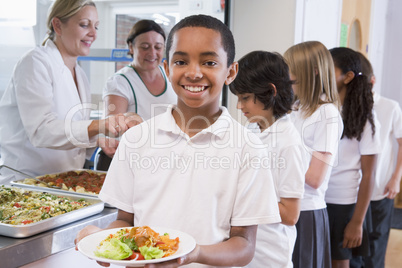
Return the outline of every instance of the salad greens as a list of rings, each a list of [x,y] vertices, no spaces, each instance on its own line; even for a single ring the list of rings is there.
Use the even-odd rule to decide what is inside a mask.
[[[132,238],[127,238],[123,237],[119,240],[123,243],[129,246],[130,249],[134,251],[138,251],[138,246],[136,244],[135,240]]]
[[[98,250],[93,253],[97,256],[116,260],[121,260],[127,258],[133,254],[133,252],[128,245],[120,241],[119,239],[115,238],[111,238],[110,241],[106,241],[100,246]]]
[[[151,247],[143,246],[139,248],[136,244],[134,239],[122,237],[120,240],[116,238],[112,238],[108,241],[103,242],[102,246],[100,246],[98,250],[93,253],[97,256],[110,259],[119,260],[125,259],[132,255],[134,250],[137,251],[139,250],[141,254],[144,258],[146,260],[162,258],[164,254],[163,250],[162,250],[157,247]]]
[[[154,247],[150,246],[151,247],[143,246],[139,248],[140,253],[144,256],[145,260],[155,259],[162,258],[164,254],[163,250],[159,249],[158,247]]]
[[[137,260],[135,261],[158,259],[172,255],[177,251],[180,238],[170,239],[168,234],[166,233],[162,236],[147,226],[140,226],[142,227],[123,228],[119,228],[117,232],[109,234],[105,239],[101,241],[94,253],[97,257],[101,257],[109,259],[120,260]]]

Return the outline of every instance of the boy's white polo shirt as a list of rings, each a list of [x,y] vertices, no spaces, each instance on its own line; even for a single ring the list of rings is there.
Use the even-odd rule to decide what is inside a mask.
[[[222,113],[215,123],[191,138],[178,127],[172,115],[172,106],[168,111],[128,130],[123,136],[107,175],[105,183],[99,196],[104,201],[134,215],[134,222],[136,226],[149,225],[177,229],[191,234],[199,244],[215,244],[229,238],[230,226],[244,226],[280,222],[279,211],[272,176],[268,168],[261,167],[261,161],[267,161],[267,153],[259,139],[233,119],[225,108],[221,107]]]
[[[308,166],[306,161],[301,160],[305,157],[300,135],[287,114],[278,120],[267,129],[261,133],[257,123],[250,124],[249,129],[258,136],[267,147],[268,154],[271,159],[271,165],[278,201],[282,198],[297,198],[301,199],[303,197],[305,176]],[[297,234],[296,227],[279,223],[275,224],[265,224],[258,227],[255,255],[248,267],[252,268],[265,267],[293,267],[292,260],[292,255]]]
[[[385,187],[391,178],[395,168],[396,159],[398,147],[394,145],[396,139],[402,138],[402,112],[400,106],[396,101],[383,97],[377,93],[374,93],[374,109],[381,124],[380,137],[381,135],[381,153],[378,154],[374,187],[371,201],[372,200],[380,200],[386,197],[388,193],[383,194]]]

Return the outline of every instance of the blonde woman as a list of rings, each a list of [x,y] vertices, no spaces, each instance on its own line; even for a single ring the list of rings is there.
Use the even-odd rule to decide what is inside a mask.
[[[293,121],[301,136],[306,155],[305,159],[308,169],[305,175],[305,192],[301,204],[301,210],[299,220],[296,225],[297,235],[293,256],[294,267],[309,268],[331,267],[330,243],[328,217],[325,200],[325,193],[328,186],[328,182],[332,167],[335,163],[339,140],[343,130],[342,119],[338,108],[339,102],[336,85],[334,68],[331,55],[325,46],[317,41],[310,41],[294,45],[285,52],[284,56],[289,66],[291,77],[294,82],[293,88],[296,98],[293,111],[291,115]]]
[[[10,83],[7,88],[0,103],[0,131],[1,163],[34,175],[58,172],[68,170],[83,168],[87,154],[87,149],[102,145],[108,154],[113,155],[118,142],[112,139],[98,139],[98,134],[103,134],[115,137],[127,130],[130,124],[123,115],[116,115],[104,120],[90,120],[90,99],[89,82],[84,72],[77,63],[77,57],[88,55],[92,44],[97,39],[97,30],[99,23],[97,10],[93,1],[79,0],[56,0],[51,7],[47,22],[49,33],[42,46],[35,48],[22,57],[16,66]]]

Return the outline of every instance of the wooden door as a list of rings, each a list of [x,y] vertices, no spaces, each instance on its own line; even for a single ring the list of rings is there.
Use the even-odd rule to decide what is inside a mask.
[[[362,53],[366,56],[368,56],[369,46],[370,21],[371,11],[371,0],[344,0],[342,8],[341,27],[341,31],[340,46],[344,46],[349,47]]]

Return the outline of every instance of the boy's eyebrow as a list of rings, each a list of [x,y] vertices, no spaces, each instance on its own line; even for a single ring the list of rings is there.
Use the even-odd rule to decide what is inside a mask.
[[[219,56],[216,52],[212,51],[206,51],[208,52],[203,52],[202,51],[201,56],[208,56],[219,57]]]
[[[216,52],[212,51],[205,51],[207,52],[203,52],[202,51],[201,56],[208,56],[219,57],[219,56]],[[173,54],[173,56],[187,56],[188,54],[188,53],[181,51],[175,51]]]
[[[181,51],[175,51],[173,54],[173,56],[185,56],[189,54]]]

